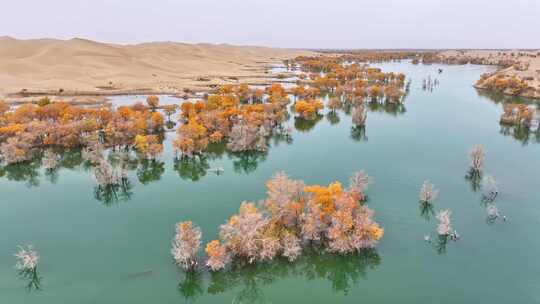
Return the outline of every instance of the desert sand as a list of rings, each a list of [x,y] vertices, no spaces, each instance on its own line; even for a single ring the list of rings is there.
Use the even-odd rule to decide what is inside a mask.
[[[236,46],[225,44],[192,44],[169,42],[158,42],[128,45],[102,43],[78,38],[67,40],[46,39],[22,40],[6,37],[0,37],[0,94],[6,96],[17,92],[54,94],[61,91],[63,96],[84,95],[106,95],[132,93],[173,94],[182,93],[184,89],[199,90],[203,91],[216,84],[241,82],[262,83],[269,81],[268,67],[279,63],[284,59],[302,55],[311,55],[308,51],[249,46]]]

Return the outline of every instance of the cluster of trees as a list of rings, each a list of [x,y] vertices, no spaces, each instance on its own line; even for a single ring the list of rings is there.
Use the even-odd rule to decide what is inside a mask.
[[[27,289],[31,291],[32,288],[39,289],[41,288],[41,278],[37,272],[37,268],[40,258],[37,252],[31,244],[25,247],[19,246],[19,249],[15,256],[17,260],[15,267],[19,272],[19,276],[28,281]]]
[[[533,117],[534,117],[536,113],[536,109],[526,104],[506,103],[503,108],[503,113],[501,116],[500,122],[503,124],[513,125],[517,126],[528,125]]]
[[[490,54],[487,56],[472,56],[465,53],[465,51],[460,51],[454,55],[442,55],[438,52],[427,52],[423,53],[420,57],[422,63],[427,64],[439,63],[461,65],[469,64],[488,65],[496,65],[504,68],[512,66],[521,63],[515,58],[511,58],[514,56],[507,56],[507,54],[502,54],[500,53],[496,56]],[[418,64],[420,59],[416,59]]]
[[[323,103],[319,100],[299,100],[295,102],[294,109],[297,114],[301,117],[308,120],[315,119],[316,116],[319,115],[319,110],[323,109],[324,107]],[[332,108],[333,111],[336,108]]]
[[[438,237],[436,244],[439,251],[444,249],[448,239],[455,240],[459,239],[459,236],[455,230],[454,231],[451,225],[451,211],[447,209],[444,210],[440,210],[435,216],[438,221],[438,224],[436,229]],[[427,180],[423,182],[420,191],[419,198],[421,215],[429,220],[430,216],[434,214],[434,201],[437,199],[439,192],[432,183]],[[430,236],[426,235],[424,240],[431,242]]]
[[[526,80],[520,78],[516,76],[508,77],[502,74],[498,74],[494,76],[490,74],[483,74],[476,84],[478,86],[490,90],[511,95],[519,95],[530,88]]]
[[[338,181],[327,186],[313,185],[305,185],[303,181],[289,179],[284,173],[279,173],[267,182],[267,198],[258,205],[251,202],[242,202],[238,214],[234,215],[220,227],[219,240],[213,240],[206,245],[205,252],[207,257],[206,266],[215,271],[225,268],[231,262],[252,264],[257,262],[268,261],[280,256],[292,261],[297,259],[306,245],[320,246],[334,253],[345,254],[357,252],[363,249],[373,248],[382,237],[384,231],[372,218],[374,212],[360,202],[366,199],[365,192],[370,178],[362,171],[351,176],[349,188],[344,189]],[[172,253],[177,263],[189,271],[197,264],[197,254],[200,244],[200,229],[189,222],[185,222],[177,224],[177,235],[173,241]]]
[[[301,81],[322,92],[329,92],[338,95],[345,95],[345,99],[361,99],[368,98],[373,102],[383,100],[394,103],[400,103],[405,93],[403,89],[405,85],[405,75],[401,73],[384,73],[380,69],[358,64],[356,58],[343,56],[339,57],[331,57],[320,56],[316,57],[297,57],[294,62],[299,65],[301,69],[309,75],[309,79]],[[314,90],[308,90],[302,87],[293,89],[294,96],[309,97],[314,93]],[[349,60],[355,61],[353,64],[347,64]]]
[[[25,104],[12,109],[4,103],[0,102],[0,154],[4,162],[10,164],[31,160],[39,149],[50,147],[58,147],[67,148],[84,147],[98,143],[110,148],[129,148],[135,146],[142,149],[144,153],[152,157],[156,156],[158,149],[156,145],[160,144],[156,138],[148,137],[154,134],[160,134],[164,127],[164,119],[161,113],[151,110],[141,103],[120,107],[116,110],[100,108],[96,109],[70,105],[63,102],[41,102],[37,105],[31,104]],[[139,136],[138,144],[135,143],[135,137]],[[156,102],[152,99],[152,104],[157,106]]]
[[[290,101],[284,88],[278,84],[273,84],[264,91],[251,89],[246,85],[233,86],[227,85],[219,87],[215,93],[208,96],[206,100],[201,100],[194,103],[185,101],[181,106],[180,126],[177,131],[177,137],[174,143],[174,148],[181,153],[183,157],[189,157],[200,154],[205,151],[209,143],[215,143],[224,141],[228,143],[227,147],[233,151],[263,151],[267,149],[266,139],[276,127],[288,117],[287,106]]]
[[[482,190],[482,204],[485,208],[487,216],[487,222],[492,223],[500,218],[506,221],[506,216],[502,216],[495,204],[495,199],[497,198],[499,191],[497,183],[495,179],[492,175],[487,175],[483,177],[483,171],[485,160],[485,155],[486,155],[484,147],[480,145],[476,145],[470,150],[471,168],[466,178],[471,181],[473,191]]]
[[[299,62],[307,62],[310,69],[316,69],[321,72],[327,72],[331,70],[332,66],[338,65],[342,63],[359,62],[377,62],[398,61],[413,58],[418,56],[418,52],[394,51],[381,51],[353,50],[331,50],[332,57],[323,55],[319,56],[299,56],[292,60],[285,61],[286,65],[295,65]],[[342,53],[338,56],[335,56],[336,53]],[[318,59],[325,60],[322,62]],[[320,53],[324,53],[324,50]]]
[[[470,165],[468,173],[465,178],[471,181],[473,192],[481,188],[483,190],[482,201],[485,205],[488,223],[493,223],[497,218],[507,219],[501,215],[494,202],[498,194],[498,187],[494,177],[490,175],[485,176],[482,180],[482,171],[484,167],[486,153],[483,145],[475,145],[469,152]],[[445,252],[446,244],[449,240],[457,241],[460,237],[455,229],[453,229],[451,218],[452,213],[450,209],[439,210],[435,216],[438,221],[438,224],[436,229],[438,237],[436,244],[436,248],[439,253]],[[439,192],[432,183],[427,180],[421,186],[419,197],[421,215],[429,219],[431,214],[435,214],[433,210],[433,202],[437,199]],[[431,243],[431,237],[427,234],[424,239]]]
[[[387,58],[400,58],[405,55],[399,52],[395,54],[386,53],[381,57],[366,53],[336,57],[325,56],[317,57],[299,57],[292,62],[305,71],[304,78],[297,87],[287,90],[279,84],[273,84],[263,89],[254,89],[245,84],[220,86],[203,100],[195,102],[186,101],[180,106],[179,125],[173,147],[184,157],[199,156],[206,151],[210,143],[227,143],[227,149],[233,152],[256,151],[266,151],[269,137],[278,129],[282,129],[282,122],[288,118],[289,94],[296,96],[293,109],[302,120],[320,121],[319,111],[325,106],[318,98],[330,92],[336,95],[328,105],[332,112],[348,103],[357,107],[354,112],[355,125],[363,125],[367,114],[366,107],[361,105],[367,97],[370,101],[386,100],[398,103],[404,94],[403,89],[405,78],[404,74],[384,73],[379,69],[361,66],[357,63],[347,64],[351,60],[371,60]],[[144,158],[155,159],[162,154],[163,129],[175,127],[170,117],[179,109],[176,105],[161,105],[158,96],[149,96],[144,104],[140,102],[130,106],[123,106],[116,109],[88,108],[57,102],[44,98],[36,104],[25,104],[12,109],[6,104],[0,101],[0,156],[6,164],[28,161],[37,156],[37,150],[47,148],[82,148],[99,143],[105,148],[120,148],[136,150]],[[315,124],[299,121],[307,127]],[[167,124],[162,113],[168,118]]]

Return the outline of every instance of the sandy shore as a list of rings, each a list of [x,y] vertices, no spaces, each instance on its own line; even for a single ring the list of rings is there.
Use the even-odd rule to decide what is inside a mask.
[[[179,96],[189,95],[198,92],[206,92],[211,88],[221,84],[247,83],[251,85],[268,84],[273,81],[279,81],[274,74],[269,74],[269,68],[281,64],[283,59],[293,58],[299,55],[315,55],[309,51],[249,46],[236,46],[225,44],[192,44],[168,42],[158,42],[129,45],[110,44],[81,39],[62,40],[50,39],[20,40],[8,37],[0,37],[0,98],[9,102],[32,101],[44,95],[50,96],[54,101],[59,99],[85,103],[95,100],[103,100],[103,96],[138,94],[165,94]],[[438,60],[451,63],[469,62],[498,65],[504,63],[506,67],[501,69],[489,76],[494,78],[502,76],[508,78],[516,76],[525,81],[530,88],[521,94],[526,97],[540,98],[540,51],[500,50],[447,50],[437,54]],[[475,85],[482,89],[482,84]]]
[[[500,65],[506,66],[487,76],[485,80],[495,79],[498,77],[508,79],[516,77],[525,82],[529,88],[522,92],[519,96],[540,99],[540,50],[475,50],[459,51],[453,50],[439,53],[438,56],[444,61],[448,61],[457,63],[461,61],[467,61],[485,64]],[[487,89],[481,82],[474,86],[480,89]]]
[[[228,83],[268,83],[274,77],[268,73],[268,68],[280,64],[282,60],[300,55],[312,55],[307,51],[249,46],[236,46],[224,44],[191,44],[167,42],[159,42],[130,45],[109,44],[80,39],[62,40],[49,39],[21,40],[0,36],[0,94],[5,98],[9,97],[14,98],[14,94],[23,92],[25,96],[45,95],[58,96],[91,96],[129,94],[183,94],[184,90],[205,91],[214,85]]]

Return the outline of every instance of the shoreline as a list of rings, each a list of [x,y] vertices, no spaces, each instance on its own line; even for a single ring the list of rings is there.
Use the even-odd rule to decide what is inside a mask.
[[[500,94],[511,97],[530,99],[540,101],[540,52],[536,50],[521,51],[517,50],[469,50],[465,51],[449,50],[438,53],[435,57],[428,59],[449,64],[464,64],[469,63],[482,64],[488,66],[495,66],[496,70],[492,72],[484,74],[473,84],[474,88],[487,92]]]
[[[500,94],[506,97],[511,98],[519,98],[530,99],[532,103],[533,102],[540,102],[540,92],[536,91],[535,91],[531,93],[518,94],[518,95],[513,94],[503,91],[495,91],[490,89],[486,87],[475,83],[473,86],[475,89],[484,91],[485,92],[493,94]]]
[[[83,105],[92,105],[92,100],[96,100],[95,104],[104,103],[109,96],[159,95],[166,95],[181,99],[192,99],[201,98],[203,94],[211,93],[217,87],[221,85],[228,84],[236,85],[241,84],[246,84],[250,86],[268,86],[274,83],[287,84],[296,84],[298,80],[289,80],[278,77],[279,74],[285,74],[292,78],[296,76],[289,72],[283,73],[264,75],[230,76],[221,76],[214,81],[197,81],[202,83],[196,86],[191,86],[187,87],[182,90],[172,89],[165,90],[161,89],[145,88],[117,89],[85,90],[81,89],[65,90],[61,92],[56,89],[41,89],[27,90],[15,92],[8,92],[0,96],[7,104],[14,105],[26,103],[36,103],[42,97],[49,97],[55,101],[63,100],[69,103]],[[275,68],[282,66],[272,66]],[[244,78],[246,81],[239,80]]]
[[[304,55],[313,55],[317,53],[306,50],[212,44],[192,44],[169,42],[157,42],[134,45],[119,45],[81,39],[61,40],[55,39],[43,40],[0,39],[0,98],[24,98],[42,96],[72,97],[77,96],[105,96],[151,94],[160,95],[167,94],[176,95],[194,92],[208,92],[218,85],[246,83],[254,85],[270,83],[277,80],[272,70],[283,66],[283,61]]]

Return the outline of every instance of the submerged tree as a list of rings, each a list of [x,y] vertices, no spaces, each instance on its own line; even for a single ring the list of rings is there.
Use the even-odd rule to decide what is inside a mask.
[[[216,271],[224,268],[230,261],[230,256],[225,247],[217,240],[213,240],[206,245],[205,252],[208,257],[206,264],[212,271]]]
[[[176,264],[188,271],[193,271],[197,265],[197,255],[201,242],[202,233],[199,227],[193,225],[191,221],[187,221],[176,224],[176,234],[172,242],[171,254],[172,254]]]
[[[352,116],[352,121],[354,125],[359,126],[364,126],[367,118],[367,110],[363,103],[353,108]]]
[[[324,107],[321,101],[317,100],[298,100],[295,104],[294,109],[299,116],[307,120],[311,120],[316,119],[318,115],[318,111],[324,108]]]
[[[234,152],[249,151],[253,150],[258,151],[266,151],[267,147],[266,142],[266,137],[269,133],[264,126],[259,127],[256,125],[250,124],[242,119],[239,123],[234,124],[229,135],[229,142],[227,146],[230,150]]]
[[[365,194],[368,188],[368,187],[372,180],[371,179],[364,170],[356,172],[350,177],[349,182],[349,192],[353,195],[356,200],[362,201],[366,200],[367,196]]]
[[[449,237],[450,239],[455,241],[455,240],[459,239],[459,235],[457,233],[451,226],[451,216],[452,212],[450,210],[446,209],[446,210],[439,211],[439,213],[437,213],[436,218],[438,219],[439,223],[437,227],[437,232],[439,236],[439,238],[445,238]]]
[[[171,122],[171,115],[175,114],[177,110],[178,106],[175,104],[170,104],[162,106],[163,110],[167,116],[168,122]]]
[[[451,217],[451,211],[449,210],[443,210],[438,213],[436,217],[439,221],[438,227],[437,228],[437,232],[439,235],[446,236],[450,235],[451,231],[452,231],[451,222],[450,215]]]
[[[37,268],[39,260],[39,256],[31,244],[25,247],[19,246],[19,251],[14,255],[17,259],[16,268],[20,270],[31,271],[35,271]]]
[[[15,266],[19,271],[19,275],[23,278],[29,281],[27,286],[29,290],[33,288],[37,289],[41,289],[41,279],[37,272],[37,268],[39,261],[39,256],[31,244],[25,247],[19,246],[19,251],[15,255],[17,262]]]
[[[152,110],[156,110],[156,109],[159,105],[159,98],[157,96],[153,95],[147,97],[146,101],[148,105]]]
[[[209,140],[207,136],[207,130],[204,126],[197,122],[196,118],[190,118],[187,123],[180,126],[177,131],[178,136],[173,143],[174,149],[181,152],[183,157],[191,157],[195,155],[199,155],[207,148]]]
[[[92,171],[93,177],[97,184],[94,190],[94,195],[96,199],[103,202],[107,205],[114,202],[129,200],[132,194],[132,186],[128,177],[128,165],[124,159],[125,158],[120,158],[117,164],[114,166],[106,160],[104,156],[103,147],[98,143],[93,143],[83,150],[82,157],[88,164]]]
[[[342,104],[340,98],[338,97],[333,97],[328,101],[328,105],[327,106],[331,111],[333,113],[338,109],[340,108]]]
[[[434,185],[427,180],[425,181],[424,181],[421,188],[419,198],[420,196],[420,202],[424,204],[432,204],[433,202],[438,196],[439,190],[435,189]]]
[[[470,181],[473,191],[477,191],[481,188],[482,174],[482,170],[484,163],[485,157],[485,153],[484,149],[482,145],[475,145],[469,153],[470,161],[470,168],[465,178]]]
[[[35,137],[28,133],[22,133],[16,137],[12,137],[8,138],[5,142],[0,145],[0,157],[5,163],[9,164],[13,164],[31,160],[33,157],[33,145]]]
[[[487,215],[486,220],[488,224],[490,224],[494,223],[497,219],[501,217],[501,215],[498,209],[494,204],[491,204],[486,207],[486,213]]]
[[[475,145],[471,150],[469,154],[471,163],[471,168],[472,170],[480,172],[482,169],[484,164],[485,158],[485,151],[483,146],[481,145]]]

